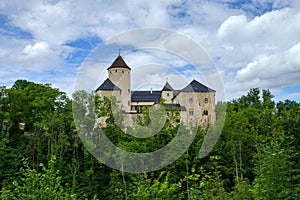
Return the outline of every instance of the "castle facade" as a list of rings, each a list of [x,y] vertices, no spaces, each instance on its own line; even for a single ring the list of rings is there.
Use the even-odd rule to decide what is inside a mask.
[[[112,64],[107,70],[109,76],[96,90],[96,94],[100,96],[101,99],[114,96],[120,104],[121,108],[125,114],[132,115],[138,115],[142,111],[144,107],[150,107],[163,101],[167,107],[177,107],[180,111],[181,122],[186,124],[189,123],[205,126],[210,123],[211,125],[216,121],[215,106],[215,95],[216,91],[195,80],[192,81],[182,89],[177,90],[173,89],[169,83],[167,82],[161,90],[137,91],[131,91],[131,68],[126,63],[120,55],[119,55]]]

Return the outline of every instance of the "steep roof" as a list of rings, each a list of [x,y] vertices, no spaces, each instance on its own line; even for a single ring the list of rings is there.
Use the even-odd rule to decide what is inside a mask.
[[[118,56],[114,61],[110,67],[109,66],[108,70],[114,68],[126,68],[130,70],[131,70],[120,55],[118,55]]]
[[[161,91],[133,91],[131,94],[131,101],[134,102],[152,102],[159,103],[161,98]]]
[[[162,90],[163,91],[174,91],[174,90],[168,82],[167,81],[165,85]]]
[[[109,91],[112,90],[116,90],[121,91],[121,89],[115,85],[115,84],[111,82],[111,80],[107,78],[96,90],[96,91],[103,90]]]
[[[194,79],[191,83],[181,90],[181,92],[214,92],[216,91],[210,88],[195,80]]]

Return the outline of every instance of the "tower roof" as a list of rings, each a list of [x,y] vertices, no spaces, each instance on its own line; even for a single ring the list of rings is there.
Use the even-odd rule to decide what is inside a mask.
[[[111,80],[107,78],[96,90],[96,92],[100,90],[104,90],[109,91],[116,90],[121,91],[121,89],[115,85],[115,84],[111,82]]]
[[[108,70],[114,68],[125,68],[131,70],[130,66],[129,68],[128,66],[120,55],[118,55],[118,56],[114,61],[110,67],[109,66]]]
[[[167,81],[165,85],[162,90],[163,91],[173,91],[174,90],[168,82]]]
[[[210,88],[195,80],[194,79],[191,83],[181,90],[183,92],[214,92],[216,91]]]

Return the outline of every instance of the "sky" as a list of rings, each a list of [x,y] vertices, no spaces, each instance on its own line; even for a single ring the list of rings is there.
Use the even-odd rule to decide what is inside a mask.
[[[66,0],[61,1],[57,0],[11,0],[0,2],[0,86],[11,86],[17,79],[24,79],[40,83],[51,83],[53,87],[58,88],[71,96],[75,86],[89,81],[93,83],[92,88],[100,84],[107,75],[106,70],[116,57],[120,53],[132,70],[132,89],[161,89],[167,80],[176,89],[181,89],[192,80],[196,79],[223,94],[216,99],[230,101],[246,94],[248,90],[252,88],[269,89],[274,96],[274,100],[281,101],[288,99],[300,102],[300,0],[200,0],[196,1],[172,0],[153,1],[145,0],[134,1]],[[83,82],[79,81],[82,74],[86,77]],[[191,45],[188,49],[186,43]]]

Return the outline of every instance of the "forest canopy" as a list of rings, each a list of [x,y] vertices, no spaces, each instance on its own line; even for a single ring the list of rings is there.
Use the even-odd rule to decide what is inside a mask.
[[[160,170],[146,173],[128,173],[111,169],[94,158],[84,146],[78,135],[73,118],[72,103],[81,104],[81,100],[92,94],[82,91],[74,92],[72,100],[64,92],[54,88],[49,84],[41,84],[23,80],[17,80],[11,88],[0,87],[0,199],[298,199],[300,195],[300,145],[300,102],[288,100],[275,102],[269,90],[261,90],[257,88],[250,89],[248,93],[230,102],[219,102],[216,106],[216,112],[226,105],[226,117],[221,136],[211,152],[205,157],[200,160],[198,153],[208,128],[198,128],[195,138],[187,151],[176,161]],[[103,101],[95,99],[98,115],[107,116],[107,125],[103,130],[107,137],[118,146],[134,152],[144,152],[156,150],[169,143],[174,137],[178,125],[173,125],[179,110],[174,110],[157,136],[147,140],[136,140],[123,133],[111,114],[110,99]],[[138,121],[142,125],[148,123],[147,113]]]

